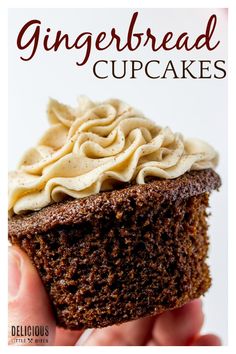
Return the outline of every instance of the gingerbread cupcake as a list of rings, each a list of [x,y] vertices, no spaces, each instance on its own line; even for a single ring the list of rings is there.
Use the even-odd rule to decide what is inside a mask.
[[[211,284],[208,266],[206,262],[208,248],[207,221],[208,200],[211,191],[220,188],[220,178],[214,170],[217,164],[218,156],[215,150],[205,142],[195,139],[186,139],[180,134],[174,133],[168,128],[162,128],[125,103],[118,100],[109,100],[102,103],[95,103],[82,96],[76,109],[61,104],[54,100],[49,101],[48,112],[50,127],[37,144],[24,155],[17,170],[9,174],[9,239],[11,243],[20,246],[29,256],[39,273],[50,298],[58,326],[74,329],[105,327],[176,308],[205,293]]]

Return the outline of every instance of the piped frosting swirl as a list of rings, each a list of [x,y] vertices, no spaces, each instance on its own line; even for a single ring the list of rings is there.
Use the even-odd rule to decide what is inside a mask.
[[[161,128],[138,111],[122,101],[113,99],[100,103],[95,103],[84,97],[80,97],[78,108],[72,108],[51,99],[48,106],[48,118],[50,127],[38,142],[37,146],[28,150],[21,160],[17,170],[9,173],[9,210],[11,214],[18,214],[28,211],[36,211],[52,203],[61,201],[66,197],[81,198],[98,193],[102,191],[114,189],[119,182],[132,182],[143,185],[147,176],[153,176],[168,179],[176,178],[190,170],[197,170],[216,167],[218,159],[218,154],[209,144],[197,139],[185,139],[180,133],[173,133],[169,127]]]

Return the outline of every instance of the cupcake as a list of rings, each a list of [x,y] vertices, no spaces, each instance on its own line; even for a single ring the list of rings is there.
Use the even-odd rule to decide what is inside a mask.
[[[48,106],[48,116],[50,127],[35,147],[25,153],[17,169],[9,174],[9,239],[12,244],[17,245],[26,252],[37,269],[48,293],[58,326],[73,329],[98,328],[121,323],[176,308],[204,294],[212,284],[206,261],[209,241],[207,233],[207,212],[209,196],[212,190],[217,190],[221,184],[220,178],[214,170],[218,160],[218,154],[208,143],[195,139],[187,139],[167,127],[163,128],[157,125],[131,106],[119,100],[108,100],[102,103],[94,103],[85,97],[81,97],[77,108],[72,108],[51,99]]]

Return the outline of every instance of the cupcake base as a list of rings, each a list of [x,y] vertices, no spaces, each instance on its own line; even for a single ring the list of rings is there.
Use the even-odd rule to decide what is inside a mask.
[[[9,238],[12,244],[17,244],[27,253],[38,270],[51,300],[58,325],[65,328],[78,329],[104,327],[155,314],[178,307],[206,292],[211,283],[208,267],[206,261],[208,246],[206,211],[210,191],[220,187],[220,178],[212,169],[189,172],[174,180],[154,180],[142,185],[130,185],[123,189],[105,192],[79,200],[72,200],[54,204],[39,211],[25,215],[12,217],[9,222]]]

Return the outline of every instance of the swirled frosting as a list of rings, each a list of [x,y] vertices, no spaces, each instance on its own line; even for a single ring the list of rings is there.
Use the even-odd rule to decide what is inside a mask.
[[[80,97],[78,108],[74,109],[51,99],[48,106],[48,116],[50,127],[39,141],[37,145],[26,152],[20,162],[17,170],[9,174],[9,209],[11,214],[18,214],[28,211],[36,211],[52,203],[61,201],[66,197],[81,198],[107,190],[115,188],[118,182],[133,182],[139,184],[145,183],[146,176],[154,176],[167,179],[176,178],[188,171],[216,167],[218,157],[216,152],[208,143],[195,139],[185,139],[180,133],[173,133],[169,127],[161,128],[138,111],[122,101],[113,99],[100,103],[95,103],[84,97]]]

